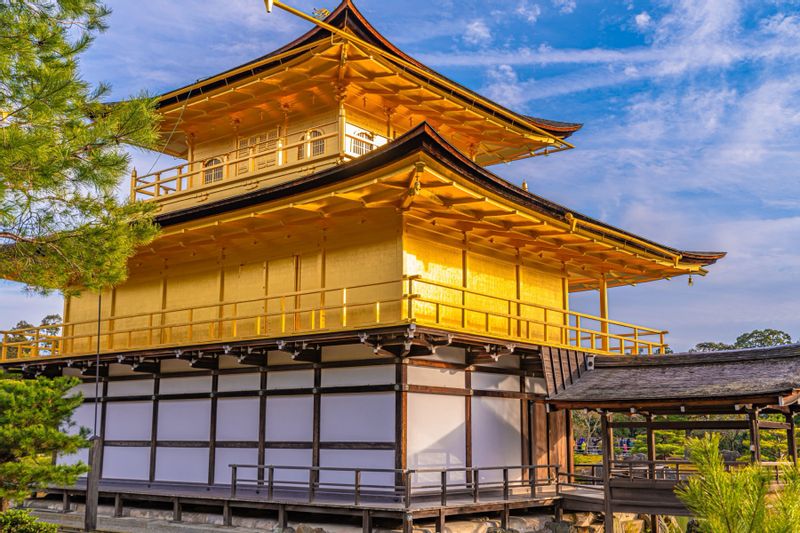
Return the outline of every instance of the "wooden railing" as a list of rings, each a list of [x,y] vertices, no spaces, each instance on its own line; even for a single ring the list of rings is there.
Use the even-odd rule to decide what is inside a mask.
[[[365,327],[413,322],[445,329],[555,346],[565,346],[600,353],[663,353],[665,332],[541,305],[532,302],[505,298],[447,285],[417,276],[407,276],[402,279],[347,287],[304,290],[235,301],[223,301],[194,306],[157,309],[147,312],[106,317],[101,319],[42,326],[1,332],[0,362],[88,354],[99,350],[107,352],[263,338],[273,338],[295,334],[353,329]],[[604,341],[609,347],[608,352],[602,349]]]
[[[202,160],[183,163],[140,176],[133,174],[131,180],[130,201],[157,199],[185,191],[210,187],[261,174],[273,173],[277,177],[296,167],[317,163],[335,158],[347,159],[362,156],[380,145],[372,140],[345,133],[344,154],[332,147],[332,141],[337,141],[339,136],[338,123],[334,122],[319,125],[313,128],[329,132],[313,138],[288,143],[286,139],[300,136],[305,130],[293,131],[286,135],[214,155],[209,156]],[[307,149],[302,159],[295,159],[299,147],[309,147],[318,140],[325,143],[324,154],[314,155]],[[218,159],[219,163],[204,167],[204,163]],[[206,174],[211,178],[206,182]]]
[[[537,498],[545,489],[550,497],[556,494],[559,475],[559,465],[526,465],[516,466],[400,469],[378,468],[317,467],[265,465],[231,464],[231,498],[244,495],[259,496],[268,501],[281,500],[305,501],[309,503],[333,500],[357,506],[384,501],[396,502],[407,509],[417,502],[433,502],[444,507],[453,504],[477,504],[483,501],[506,501]]]
[[[509,338],[569,347],[592,352],[619,354],[663,354],[666,348],[665,337],[668,332],[540,304],[514,298],[507,298],[417,277],[409,277],[408,294],[413,295],[413,315],[419,323],[430,323],[471,332],[480,332]]]

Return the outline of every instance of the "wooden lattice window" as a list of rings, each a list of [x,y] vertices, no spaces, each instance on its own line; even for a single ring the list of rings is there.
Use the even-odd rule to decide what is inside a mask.
[[[207,160],[203,163],[204,171],[204,183],[207,184],[217,182],[223,180],[223,171],[222,160],[218,158],[212,158]]]
[[[324,155],[325,151],[325,139],[322,139],[323,133],[321,130],[314,129],[316,130],[311,130],[300,138],[301,143],[298,147],[297,155],[297,159],[301,160],[305,159],[307,149],[310,157],[315,157]]]
[[[351,151],[354,155],[359,156],[363,155],[371,151],[374,146],[374,135],[371,133],[363,131],[356,133],[355,138],[351,138]]]

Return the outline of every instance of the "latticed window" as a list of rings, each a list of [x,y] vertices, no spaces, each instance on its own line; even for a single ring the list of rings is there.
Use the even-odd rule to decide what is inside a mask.
[[[304,159],[306,154],[306,149],[308,149],[311,158],[324,155],[325,151],[325,140],[321,138],[324,133],[320,130],[312,130],[300,138],[301,143],[298,147],[297,155],[297,159],[300,160]]]
[[[374,146],[374,135],[371,133],[362,131],[355,134],[357,138],[351,138],[351,152],[357,156],[363,155],[371,151]]]
[[[223,179],[223,170],[222,161],[218,158],[212,158],[204,162],[204,183],[207,184],[220,181]]]

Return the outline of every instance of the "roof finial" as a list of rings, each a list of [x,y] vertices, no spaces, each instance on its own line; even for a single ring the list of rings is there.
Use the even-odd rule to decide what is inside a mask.
[[[528,185],[526,180],[523,180],[521,186],[523,190],[527,192],[528,190]]]

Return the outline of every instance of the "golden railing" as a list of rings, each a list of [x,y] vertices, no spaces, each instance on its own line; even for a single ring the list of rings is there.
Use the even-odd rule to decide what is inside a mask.
[[[69,356],[93,353],[99,348],[101,352],[122,352],[153,348],[276,337],[414,322],[418,324],[512,340],[574,348],[597,353],[664,353],[666,332],[519,300],[500,297],[432,281],[415,275],[397,280],[346,287],[304,290],[243,300],[218,302],[194,306],[159,309],[148,312],[0,332],[3,342],[0,348],[0,362]]]
[[[202,160],[183,163],[140,176],[134,173],[131,177],[130,201],[145,200],[153,200],[185,191],[210,187],[259,174],[273,173],[279,176],[297,167],[341,157],[348,159],[362,155],[371,151],[380,145],[372,140],[347,133],[344,134],[344,153],[339,153],[339,149],[329,149],[329,139],[339,139],[338,122],[319,125],[312,128],[318,130],[330,130],[321,136],[287,143],[286,138],[296,137],[302,134],[305,130],[291,132],[287,135],[206,157]],[[323,154],[313,155],[308,148],[316,141],[323,141],[326,147]],[[304,158],[297,160],[295,155],[299,147],[304,147]],[[217,159],[220,162],[205,167],[203,163]],[[214,179],[206,183],[205,178],[207,174]]]

